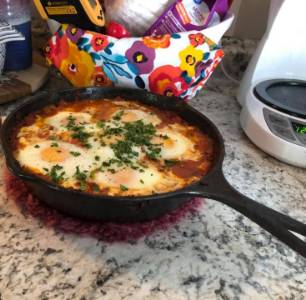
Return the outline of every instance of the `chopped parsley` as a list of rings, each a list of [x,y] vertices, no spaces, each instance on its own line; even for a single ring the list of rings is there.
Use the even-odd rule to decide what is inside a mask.
[[[146,146],[145,149],[146,154],[149,158],[153,160],[157,160],[160,156],[161,150],[160,145],[154,144],[151,143],[152,138],[156,135],[156,130],[152,123],[148,124],[145,124],[142,120],[138,120],[138,121],[127,123],[124,125],[125,131],[125,140],[131,141],[135,146]]]
[[[104,136],[110,137],[114,135],[121,135],[119,134],[123,133],[123,128],[119,127],[114,127],[106,126],[105,130],[104,128],[104,132],[102,136],[102,137],[106,137]]]
[[[100,191],[100,190],[99,186],[95,183],[93,184],[92,185],[92,189],[94,192],[99,193]]]
[[[74,175],[75,179],[77,179],[80,185],[80,188],[81,190],[85,190],[87,186],[87,181],[86,183],[87,178],[87,174],[86,174],[87,172],[85,171],[81,172],[79,166],[77,166],[76,169],[76,171]]]
[[[134,151],[132,147],[143,147],[144,145],[145,152],[149,158],[153,160],[157,160],[160,156],[161,150],[160,145],[150,143],[154,136],[155,138],[156,130],[152,123],[146,124],[141,120],[137,120],[139,121],[124,123],[123,127],[114,127],[106,126],[104,132],[102,136],[112,137],[114,135],[122,135],[123,139],[116,142],[110,145],[117,159],[118,159],[126,164],[130,165],[132,161],[131,160],[136,158],[139,156],[138,152]]]
[[[76,127],[79,129],[73,131],[75,132],[70,136],[74,139],[75,139],[79,140],[82,144],[84,146],[87,148],[91,148],[92,147],[88,142],[89,137],[93,136],[89,133],[84,131],[85,130],[81,127]]]
[[[124,140],[120,140],[113,144],[111,144],[112,151],[113,150],[116,157],[120,160],[126,163],[130,163],[132,159],[138,156],[138,153],[134,151],[133,151],[132,147],[133,145],[132,141]]]
[[[92,179],[94,179],[97,172],[101,171],[101,169],[99,168],[98,168],[91,170],[91,171],[89,175],[89,178]]]
[[[156,160],[160,157],[161,149],[160,147],[157,147],[153,145],[151,145],[147,148],[146,153],[146,155],[152,160]]]
[[[88,139],[93,135],[87,132],[86,133],[84,126],[77,125],[75,121],[76,121],[76,117],[75,119],[71,114],[67,119],[68,122],[66,126],[67,129],[73,132],[71,135],[72,138],[75,139],[79,140],[83,146],[87,148],[91,148],[92,146],[88,143]]]
[[[45,171],[49,173],[46,174],[50,177],[53,182],[58,184],[59,183],[64,180],[65,171],[63,171],[63,167],[58,165],[56,165],[52,167],[50,171],[48,169],[44,168]]]
[[[80,152],[70,151],[70,153],[72,156],[77,157],[81,155],[81,153]]]
[[[102,121],[98,121],[97,126],[97,127],[102,128],[106,127],[105,126],[105,121],[101,120]]]
[[[130,141],[136,145],[136,146],[149,145],[151,140],[155,135],[156,134],[156,130],[152,123],[148,124],[145,124],[142,120],[138,120],[138,121],[126,123],[124,125],[124,131],[125,129],[124,135],[125,139]]]
[[[161,134],[161,135],[158,136],[165,140],[169,139],[170,138],[166,135]]]
[[[50,135],[48,139],[51,140],[56,140],[58,138],[56,136],[52,135],[51,136]]]
[[[178,163],[178,161],[176,160],[165,160],[164,162],[166,167],[171,167]]]
[[[76,122],[76,118],[75,118],[71,115],[69,115],[68,119],[67,117],[68,122],[66,126],[68,130],[73,130],[73,129],[76,125],[75,120]]]
[[[34,148],[38,148],[37,149],[41,147],[39,145],[35,145]]]
[[[144,184],[144,182],[141,178],[140,181],[140,183]]]
[[[126,191],[129,189],[127,187],[121,184],[120,187],[121,191]]]
[[[100,167],[99,170],[102,171],[106,168],[108,168],[112,166],[114,164],[115,164],[119,167],[123,166],[123,162],[117,159],[111,159],[107,161],[104,161],[102,162]]]
[[[95,161],[100,161],[100,156],[95,156]]]
[[[119,121],[120,121],[124,113],[124,111],[122,110],[118,112],[113,118],[114,120]]]
[[[51,145],[51,147],[59,147],[59,144],[55,142],[52,142]]]
[[[75,175],[74,175],[77,180],[81,181],[85,181],[87,179],[87,175],[86,172],[81,172],[79,166],[77,166],[76,169]]]

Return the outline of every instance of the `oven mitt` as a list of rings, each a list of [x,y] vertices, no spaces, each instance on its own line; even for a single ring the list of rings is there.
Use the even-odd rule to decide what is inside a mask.
[[[179,34],[126,38],[119,39],[90,31],[84,31],[71,25],[64,24],[52,37],[45,48],[45,53],[48,64],[56,68],[76,87],[99,86],[109,86],[145,89],[153,93],[169,96],[175,96],[190,100],[204,85],[223,57],[223,51],[212,41],[201,32],[197,31],[184,32]]]

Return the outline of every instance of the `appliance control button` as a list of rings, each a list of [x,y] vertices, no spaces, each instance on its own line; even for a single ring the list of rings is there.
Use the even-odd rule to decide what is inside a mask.
[[[291,130],[283,127],[277,126],[273,126],[272,129],[273,127],[273,132],[278,136],[286,140],[292,141],[296,141],[295,137],[292,133]]]
[[[282,127],[288,127],[289,125],[289,124],[288,120],[275,114],[269,114],[269,121],[274,125]]]

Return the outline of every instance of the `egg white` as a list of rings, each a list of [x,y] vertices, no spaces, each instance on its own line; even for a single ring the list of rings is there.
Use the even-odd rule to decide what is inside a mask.
[[[41,140],[37,135],[39,131],[39,127],[35,124],[33,124],[33,125],[21,128],[20,132],[18,133],[17,138],[19,139],[19,143],[23,146],[26,146],[35,142]]]
[[[123,111],[124,112],[121,118],[121,121],[124,122],[134,122],[140,120],[141,120],[146,124],[152,123],[153,125],[157,125],[162,122],[161,121],[156,114],[152,113],[153,114],[143,111],[144,110],[130,109],[123,109],[125,110],[119,109],[119,110],[115,112],[112,116],[113,117],[117,115],[120,111]]]
[[[82,148],[68,143],[57,141],[58,147],[54,147],[54,149],[62,150],[67,152],[68,154],[64,161],[54,161],[50,162],[43,159],[41,154],[44,149],[50,148],[53,142],[51,141],[43,141],[38,143],[27,146],[19,150],[16,157],[20,164],[25,167],[29,169],[37,171],[42,174],[46,174],[46,169],[50,170],[53,166],[58,165],[62,166],[65,172],[65,176],[70,178],[74,175],[76,170],[76,166],[79,166],[80,170],[88,170],[92,167],[93,161]],[[77,152],[81,154],[77,157],[71,154],[71,152]]]
[[[114,174],[110,172],[106,171],[97,173],[94,180],[101,188],[113,187],[111,188],[119,188],[123,186],[129,189],[137,189],[141,190],[152,189],[161,179],[161,174],[156,170],[152,167],[150,167],[141,172],[138,170],[134,170],[130,168],[124,168],[117,170]]]
[[[60,130],[66,130],[67,120],[70,116],[76,119],[75,124],[77,125],[85,123],[86,124],[90,123],[91,119],[91,115],[87,113],[77,112],[61,111],[54,115],[45,119],[45,123],[52,126],[57,129]]]
[[[163,159],[179,159],[183,157],[186,152],[193,148],[193,143],[186,137],[180,133],[172,131],[170,130],[172,129],[166,129],[162,131],[159,131],[155,134],[158,136],[154,138],[153,138],[152,142],[156,144],[160,144],[161,150],[160,154]],[[167,138],[158,137],[160,135],[164,136]]]
[[[112,149],[108,146],[98,146],[98,145],[90,151],[89,152],[88,154],[91,156],[91,159],[93,162],[94,160],[96,165],[99,164],[103,163],[101,162],[106,162],[110,160],[115,158],[115,155]]]

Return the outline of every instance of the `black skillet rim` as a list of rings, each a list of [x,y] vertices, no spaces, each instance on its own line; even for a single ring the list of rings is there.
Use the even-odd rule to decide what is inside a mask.
[[[28,106],[37,101],[39,101],[40,97],[51,97],[56,102],[61,100],[61,95],[69,93],[78,93],[82,94],[94,90],[101,90],[113,92],[120,97],[120,92],[132,92],[130,93],[141,92],[146,97],[150,95],[164,101],[173,101],[174,105],[183,105],[194,114],[196,114],[211,126],[219,141],[220,145],[220,149],[218,157],[215,158],[213,167],[201,178],[205,178],[209,175],[217,171],[222,167],[225,151],[223,138],[216,125],[200,112],[195,109],[179,98],[175,97],[168,97],[152,94],[148,92],[132,89],[120,88],[122,89],[114,88],[87,87],[89,88],[75,88],[62,90],[55,92],[50,95],[40,95],[37,97],[34,96],[13,110],[6,118],[1,127],[0,137],[8,169],[17,177],[24,181],[33,181],[40,184],[46,188],[59,192],[81,196],[97,200],[105,201],[109,200],[117,202],[125,202],[129,204],[145,200],[149,201],[158,198],[160,199],[177,196],[185,192],[190,192],[191,187],[198,185],[200,181],[187,186],[181,189],[172,192],[142,196],[104,196],[83,192],[79,190],[63,188],[23,169],[13,155],[9,138],[6,134],[7,131],[11,131],[9,124],[18,112]],[[47,102],[45,106],[50,105]]]
[[[263,103],[277,110],[292,116],[297,117],[304,119],[306,118],[306,110],[305,113],[300,113],[302,112],[292,108],[291,108],[276,101],[267,93],[267,88],[275,86],[277,86],[285,84],[291,86],[302,86],[306,88],[306,81],[301,80],[289,79],[274,79],[270,80],[267,80],[260,83],[256,85],[253,91],[258,100],[259,100]]]

